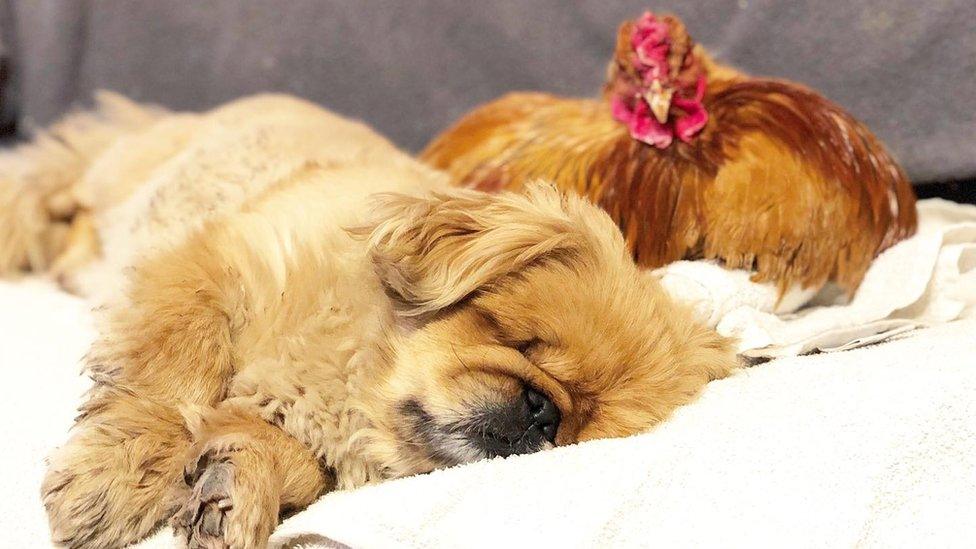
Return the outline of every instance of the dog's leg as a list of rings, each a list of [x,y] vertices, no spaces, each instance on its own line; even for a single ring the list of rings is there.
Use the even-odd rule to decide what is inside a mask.
[[[195,412],[197,419],[189,421],[196,440],[185,469],[184,481],[190,490],[181,508],[173,518],[172,523],[179,536],[184,539],[188,547],[230,547],[243,549],[264,547],[282,512],[304,508],[311,503],[324,491],[334,486],[334,479],[323,471],[314,455],[293,437],[250,412],[231,406],[224,406],[214,410]]]
[[[74,218],[64,238],[64,243],[50,268],[51,273],[60,286],[66,291],[74,293],[81,293],[81,289],[72,276],[74,272],[80,269],[99,254],[99,241],[92,214],[87,212],[80,212]]]
[[[179,410],[184,405],[213,406],[222,399],[233,373],[231,332],[227,310],[234,301],[220,290],[226,270],[219,259],[207,249],[189,247],[167,253],[137,267],[132,274],[127,302],[107,311],[99,340],[90,353],[88,369],[96,383],[67,444],[52,454],[41,491],[55,541],[73,547],[120,547],[139,540],[172,514],[181,502],[183,468],[192,439]]]
[[[96,107],[89,111],[80,111],[65,116],[62,120],[40,132],[30,141],[0,154],[0,276],[23,270],[41,271],[47,269],[53,259],[62,252],[67,243],[57,239],[65,234],[55,225],[71,222],[80,206],[73,188],[96,158],[118,138],[144,127],[158,119],[162,111],[156,108],[141,106],[114,94],[102,93],[97,96]]]
[[[103,389],[87,403],[68,443],[49,456],[50,467],[41,486],[42,500],[48,512],[53,542],[74,548],[121,547],[139,540],[172,514],[178,500],[173,492],[180,481],[182,468],[190,443],[182,418],[174,407],[151,401],[145,397],[110,389]]]

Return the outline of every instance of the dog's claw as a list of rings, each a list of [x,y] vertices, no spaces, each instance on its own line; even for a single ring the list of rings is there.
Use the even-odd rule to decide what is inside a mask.
[[[223,534],[222,526],[224,515],[223,511],[216,506],[207,506],[200,521],[200,531],[208,536],[219,537]]]

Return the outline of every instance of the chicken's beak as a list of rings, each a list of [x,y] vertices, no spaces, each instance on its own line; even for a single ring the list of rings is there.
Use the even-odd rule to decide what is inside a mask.
[[[645,98],[652,112],[659,123],[663,124],[667,121],[673,93],[673,90],[663,88],[659,80],[654,80],[649,91],[645,94]]]

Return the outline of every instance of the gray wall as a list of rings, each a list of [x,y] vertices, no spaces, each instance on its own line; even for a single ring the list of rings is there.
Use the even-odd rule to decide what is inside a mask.
[[[917,182],[976,177],[976,3],[971,0],[778,2],[763,0],[646,2],[617,0],[459,1],[302,0],[254,1],[223,0],[0,0],[0,37],[14,60],[13,105],[26,125],[46,123],[98,87],[178,108],[205,108],[247,93],[269,90],[289,91],[368,122],[410,150],[418,150],[437,132],[474,105],[515,89],[534,89],[572,95],[591,95],[598,92],[619,22],[648,8],[673,11],[683,17],[694,35],[722,59],[758,74],[791,78],[815,87],[862,118],[889,144]]]

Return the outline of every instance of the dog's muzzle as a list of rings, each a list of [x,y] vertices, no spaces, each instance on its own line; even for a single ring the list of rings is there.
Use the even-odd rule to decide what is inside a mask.
[[[520,397],[508,404],[495,407],[478,418],[479,425],[473,425],[468,434],[471,440],[484,451],[488,457],[503,456],[536,452],[554,444],[560,421],[560,412],[553,402],[545,395],[531,388],[526,388]]]

